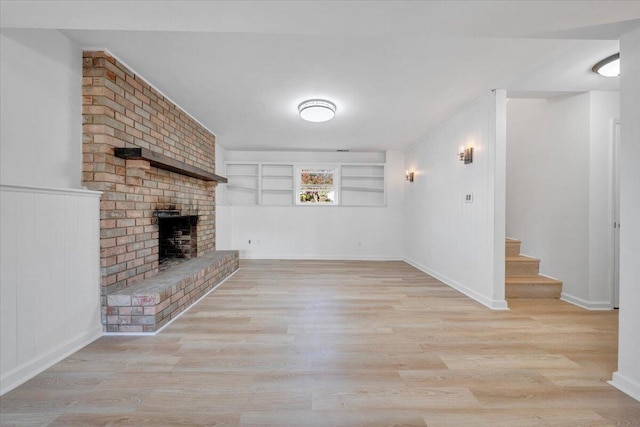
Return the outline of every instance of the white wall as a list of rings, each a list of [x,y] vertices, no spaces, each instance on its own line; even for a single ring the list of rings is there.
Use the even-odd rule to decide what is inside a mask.
[[[0,143],[0,179],[3,184],[26,185],[67,188],[80,188],[82,168],[81,88],[82,82],[82,50],[60,33],[52,30],[2,30],[0,35],[0,88],[1,94]]]
[[[610,309],[613,272],[611,256],[613,247],[610,223],[612,219],[611,140],[613,122],[619,115],[619,96],[617,92],[593,92],[543,99],[510,99],[508,104],[507,137],[507,199],[506,236],[522,240],[522,254],[541,258],[540,273],[563,281],[563,299],[587,308],[596,309]]]
[[[0,238],[1,250],[0,393],[6,392],[100,336],[102,332],[100,317],[99,222],[99,193],[80,190],[82,169],[82,112],[81,108],[82,66],[82,50],[57,31],[21,30],[2,30],[0,36],[0,77],[1,83],[0,134],[1,223]]]
[[[621,37],[621,172],[620,285],[619,338],[618,371],[613,374],[612,384],[636,399],[640,400],[640,252],[640,190],[640,169],[638,163],[640,155],[640,29]]]
[[[239,249],[242,258],[319,259],[403,259],[403,224],[402,219],[404,172],[403,152],[371,153],[302,152],[248,152],[226,151],[226,159],[230,161],[283,162],[384,162],[386,156],[387,174],[387,205],[383,207],[308,206],[217,206],[217,235],[221,229],[231,230],[231,241],[218,239],[218,249]],[[229,247],[222,246],[229,243]]]
[[[102,335],[100,311],[99,218],[99,192],[80,190],[53,190],[1,185],[0,190],[0,248],[2,255],[0,263],[0,394],[7,392]]]
[[[227,198],[226,191],[226,184],[217,184],[216,189],[216,250],[229,250],[234,249],[231,242],[232,226],[233,217],[231,211],[231,207],[226,202]],[[216,142],[215,153],[215,162],[216,174],[225,176],[225,163],[227,155],[227,150],[220,144]]]
[[[405,153],[406,170],[415,171],[415,182],[406,184],[404,211],[405,233],[405,257],[408,262],[491,308],[506,309],[504,297],[504,183],[505,91],[495,91],[466,106]],[[470,145],[474,147],[474,162],[466,165],[459,161],[457,154],[459,145]],[[465,194],[473,193],[473,203],[465,203]]]

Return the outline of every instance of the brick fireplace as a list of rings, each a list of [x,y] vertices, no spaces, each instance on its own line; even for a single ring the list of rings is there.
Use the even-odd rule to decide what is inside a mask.
[[[114,57],[103,51],[90,51],[83,54],[83,182],[88,189],[102,191],[100,228],[103,319],[108,331],[148,331],[157,328],[133,323],[136,315],[130,305],[114,306],[109,304],[109,297],[124,292],[132,293],[132,288],[158,275],[160,268],[160,222],[166,223],[175,245],[168,257],[195,258],[215,253],[215,187],[218,181],[227,181],[215,174],[215,135],[208,130]],[[181,307],[197,294],[182,300]],[[164,245],[168,247],[169,238],[164,234]],[[181,220],[187,226],[174,227]],[[113,319],[114,307],[119,319]],[[178,254],[176,248],[185,250]]]

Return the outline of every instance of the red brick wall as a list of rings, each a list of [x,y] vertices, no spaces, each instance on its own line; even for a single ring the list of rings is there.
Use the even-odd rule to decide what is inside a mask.
[[[119,159],[113,155],[114,147],[141,147],[215,173],[215,136],[121,63],[102,50],[83,54],[83,181],[87,188],[104,192],[101,201],[101,259],[103,292],[127,286],[143,278],[158,274],[158,230],[157,221],[153,214],[156,209],[178,209],[185,213],[199,215],[197,238],[198,255],[203,255],[215,250],[215,184],[153,167],[147,161]]]

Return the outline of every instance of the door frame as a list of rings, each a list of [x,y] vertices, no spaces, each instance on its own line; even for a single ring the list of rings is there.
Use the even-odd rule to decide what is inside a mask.
[[[609,246],[610,250],[610,272],[609,276],[610,284],[611,306],[612,309],[619,307],[619,233],[620,229],[619,214],[620,205],[619,194],[619,182],[620,130],[620,119],[611,119],[610,124],[610,148],[610,169],[611,173],[610,198],[610,222],[609,227],[610,233],[610,242]]]

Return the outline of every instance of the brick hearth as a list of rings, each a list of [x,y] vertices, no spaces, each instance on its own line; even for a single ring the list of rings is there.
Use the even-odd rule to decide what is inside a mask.
[[[149,279],[144,280],[126,288],[107,294],[106,323],[106,332],[155,332],[164,325],[183,311],[236,270],[238,266],[238,251],[218,251],[180,264]]]

